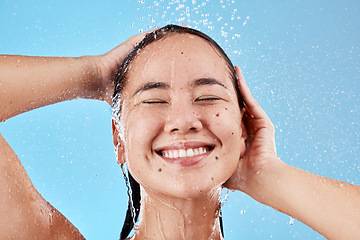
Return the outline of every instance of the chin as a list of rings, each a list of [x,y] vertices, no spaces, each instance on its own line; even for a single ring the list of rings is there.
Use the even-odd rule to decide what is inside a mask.
[[[204,198],[209,199],[209,197],[212,198],[218,195],[220,196],[222,188],[223,183],[220,183],[216,184],[213,182],[198,182],[198,184],[194,184],[194,182],[187,184],[182,183],[180,186],[180,184],[176,184],[172,185],[174,187],[170,187],[166,193],[164,192],[163,194],[168,196],[171,198],[187,200],[204,199]]]

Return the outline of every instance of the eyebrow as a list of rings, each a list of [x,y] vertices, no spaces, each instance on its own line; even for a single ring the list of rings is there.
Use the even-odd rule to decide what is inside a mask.
[[[133,95],[134,97],[137,93],[153,89],[169,89],[170,87],[170,85],[164,82],[148,82],[146,83],[137,89]]]
[[[225,88],[226,89],[228,88],[221,82],[213,78],[201,78],[196,80],[195,80],[192,85],[194,87],[208,85],[219,85]]]
[[[137,93],[153,89],[165,89],[165,90],[170,88],[170,85],[164,82],[147,82],[136,90],[132,96],[135,96]],[[193,88],[194,87],[209,85],[218,85],[224,87],[226,90],[227,88],[224,84],[217,80],[213,78],[201,78],[196,80],[191,84]]]

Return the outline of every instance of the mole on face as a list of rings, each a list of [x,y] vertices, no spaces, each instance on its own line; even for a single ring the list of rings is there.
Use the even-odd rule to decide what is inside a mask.
[[[159,167],[158,172],[162,172],[162,169],[160,168]]]

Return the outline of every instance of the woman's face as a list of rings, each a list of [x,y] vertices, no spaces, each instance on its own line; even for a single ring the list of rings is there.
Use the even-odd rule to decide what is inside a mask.
[[[239,108],[237,98],[229,72],[224,59],[220,55],[208,42],[196,36],[188,34],[171,34],[145,47],[134,59],[128,73],[128,81],[123,90],[121,102],[122,110],[120,121],[121,132],[120,141],[128,168],[134,178],[143,186],[146,191],[174,197],[190,198],[209,193],[223,184],[232,174],[236,169],[240,156],[245,150],[241,124],[242,115]]]

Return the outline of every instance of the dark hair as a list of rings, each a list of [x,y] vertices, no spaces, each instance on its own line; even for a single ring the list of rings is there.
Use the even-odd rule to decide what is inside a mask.
[[[113,110],[113,118],[118,119],[121,111],[120,100],[122,91],[128,78],[128,71],[132,61],[139,52],[148,45],[157,40],[170,35],[171,34],[191,34],[202,38],[209,42],[221,55],[224,59],[228,68],[230,76],[232,79],[237,96],[240,109],[242,109],[244,105],[243,101],[241,97],[238,83],[238,79],[233,64],[222,48],[211,38],[207,35],[197,30],[191,28],[174,25],[167,25],[167,26],[157,29],[152,32],[147,34],[143,40],[131,51],[118,70],[118,73],[115,82],[115,87],[112,106]],[[120,236],[121,240],[126,238],[133,228],[134,224],[137,220],[140,212],[140,186],[128,171],[129,180],[128,178],[129,185],[129,192],[128,190],[129,200],[128,207],[124,224]],[[222,219],[220,215],[220,221],[221,231],[223,235],[223,228]]]

